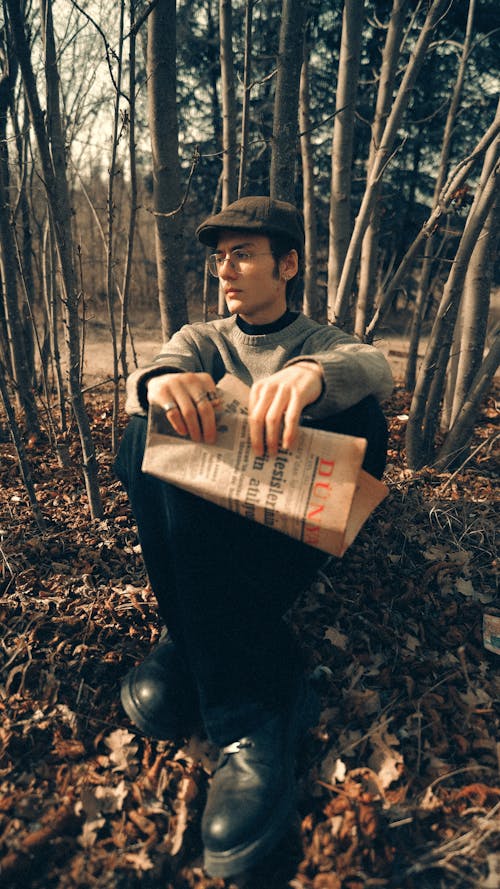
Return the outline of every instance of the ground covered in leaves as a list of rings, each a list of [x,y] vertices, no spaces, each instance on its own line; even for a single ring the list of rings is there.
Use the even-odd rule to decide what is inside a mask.
[[[477,431],[475,456],[457,474],[406,471],[403,435],[409,396],[399,388],[386,408],[392,431],[387,478],[391,492],[342,561],[334,560],[288,616],[304,646],[322,698],[321,722],[308,738],[300,758],[300,793],[297,821],[275,854],[236,884],[259,889],[359,889],[382,886],[391,889],[497,889],[500,884],[499,656],[483,648],[483,614],[495,601],[494,401],[486,402]],[[160,630],[126,497],[113,476],[109,449],[110,399],[102,394],[89,401],[98,451],[106,516],[98,522],[89,519],[80,472],[76,436],[69,437],[73,468],[61,469],[45,444],[33,445],[29,453],[48,531],[40,536],[32,520],[5,423],[0,423],[0,883],[2,887],[122,889],[221,889],[235,884],[207,878],[202,871],[199,825],[214,755],[204,738],[193,738],[182,747],[150,740],[136,733],[119,707],[120,677],[157,642]]]

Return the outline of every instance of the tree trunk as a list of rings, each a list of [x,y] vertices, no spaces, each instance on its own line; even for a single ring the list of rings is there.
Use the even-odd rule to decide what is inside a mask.
[[[375,112],[372,128],[367,172],[369,176],[374,163],[377,149],[380,143],[392,100],[408,3],[408,0],[394,0],[383,52]],[[380,181],[371,219],[363,239],[359,275],[359,287],[355,319],[355,333],[360,339],[364,338],[366,327],[371,314],[376,290],[377,268],[377,260],[380,226],[380,193],[382,189],[382,181]]]
[[[42,2],[42,9],[47,100],[46,130],[44,113],[41,108],[21,13],[17,0],[6,0],[12,27],[15,44],[43,170],[44,183],[54,223],[64,292],[69,371],[69,384],[73,410],[79,431],[82,449],[84,478],[92,517],[97,519],[102,513],[102,504],[98,484],[96,456],[80,383],[80,358],[78,304],[79,297],[73,261],[73,246],[71,234],[71,211],[66,173],[66,161],[58,95],[59,84],[52,22],[51,3]]]
[[[488,312],[495,259],[499,240],[500,226],[500,202],[498,198],[487,219],[482,235],[476,246],[467,273],[463,301],[463,336],[459,361],[451,421],[452,426],[466,398],[473,379],[481,363],[487,338],[488,324]]]
[[[236,106],[234,68],[232,42],[232,15],[231,0],[220,0],[220,48],[222,109],[223,163],[222,194],[222,208],[237,199],[237,173]]]
[[[246,0],[245,9],[245,39],[244,62],[243,89],[242,114],[240,155],[238,186],[238,197],[245,196],[247,185],[247,157],[249,130],[249,118],[252,64],[252,27],[253,9],[255,0]]]
[[[373,208],[378,192],[379,184],[394,147],[396,136],[409,102],[413,88],[422,65],[436,26],[444,10],[448,4],[448,0],[433,0],[409,62],[407,66],[391,110],[379,145],[376,151],[359,212],[357,216],[344,263],[336,297],[334,311],[335,320],[339,325],[343,325],[348,311],[364,235],[370,220]]]
[[[36,497],[35,487],[20,431],[18,427],[14,411],[10,402],[8,390],[5,375],[5,367],[0,359],[0,399],[3,405],[9,426],[10,433],[17,453],[19,466],[21,477],[28,495],[32,509],[33,515],[39,531],[42,533],[46,530],[46,524]]]
[[[21,244],[18,250],[22,272],[23,281],[27,296],[27,302],[23,300],[23,320],[25,347],[28,365],[30,369],[32,386],[36,386],[36,374],[34,356],[34,326],[29,306],[36,305],[36,290],[33,269],[33,244],[29,203],[26,191],[26,182],[28,165],[27,160],[27,151],[29,144],[29,112],[24,102],[24,122],[20,129],[13,98],[11,96],[11,104],[10,115],[15,135],[17,149],[19,184],[18,188],[17,209],[20,213],[22,229]]]
[[[305,4],[298,0],[283,0],[277,67],[277,77],[275,94],[270,179],[270,193],[272,198],[295,203],[295,182],[298,145],[298,115],[300,78],[302,59],[305,16]]]
[[[326,300],[322,301],[317,282],[317,240],[316,207],[314,188],[314,176],[313,153],[311,138],[311,128],[309,82],[309,56],[310,50],[307,36],[304,41],[304,55],[300,83],[299,121],[300,125],[300,143],[302,159],[303,198],[305,234],[305,256],[303,312],[309,317],[322,322],[326,321]]]
[[[328,315],[332,319],[339,284],[352,230],[351,193],[353,150],[353,140],[364,12],[364,0],[346,0],[343,12],[342,37],[338,69],[338,81],[336,95],[336,113],[334,121],[331,164],[332,164],[329,227],[328,281]]]
[[[498,111],[494,121],[479,141],[471,153],[454,167],[439,197],[438,204],[430,214],[417,236],[411,244],[392,278],[385,288],[383,297],[366,331],[366,339],[370,340],[392,302],[394,295],[402,285],[405,277],[411,267],[423,241],[432,237],[442,216],[447,214],[457,191],[463,186],[477,161],[483,156],[500,131],[500,118]]]
[[[440,469],[448,468],[464,457],[464,452],[466,453],[472,436],[476,419],[482,400],[488,391],[494,376],[500,364],[500,324],[496,330],[494,339],[490,349],[476,373],[466,397],[451,429],[447,436],[435,462],[436,467]]]
[[[472,29],[475,5],[475,0],[470,0],[466,32],[456,79],[445,126],[438,173],[436,179],[432,206],[433,210],[438,206],[439,200],[448,171],[452,137],[455,121],[461,98],[467,62],[470,52],[472,37]],[[433,253],[433,239],[428,236],[425,245],[410,334],[409,354],[406,372],[406,386],[411,392],[415,384],[417,358],[423,310],[426,302],[431,273]]]
[[[117,162],[117,154],[120,135],[120,107],[123,64],[123,44],[125,0],[120,0],[119,28],[118,39],[118,51],[116,55],[117,69],[112,133],[111,140],[111,157],[108,172],[106,258],[106,298],[107,302],[112,355],[113,402],[111,428],[111,450],[114,455],[117,451],[118,441],[119,381],[118,346],[115,313],[116,291],[116,285],[114,272],[115,256],[114,242],[115,238],[115,178],[119,173]]]
[[[222,177],[222,209],[237,198],[238,188],[237,172],[236,107],[234,67],[232,41],[233,37],[231,0],[219,0],[220,50],[222,108],[222,142],[223,154]],[[228,314],[223,288],[219,285],[218,312],[220,318]]]
[[[2,267],[3,291],[7,335],[9,344],[10,360],[16,386],[17,403],[24,412],[28,434],[40,435],[40,429],[33,388],[33,369],[30,368],[26,346],[24,326],[19,306],[18,283],[18,262],[11,207],[9,161],[7,131],[7,117],[9,108],[12,104],[12,93],[14,89],[18,69],[11,46],[7,45],[2,57],[5,61],[5,68],[0,79],[0,240]]]
[[[181,174],[178,150],[178,129],[176,95],[176,0],[160,0],[148,18],[147,64],[149,119],[153,161],[154,201],[156,224],[155,232],[160,312],[163,340],[169,339],[188,319],[185,284],[183,213],[181,206]]]
[[[419,373],[411,408],[407,429],[407,452],[409,467],[419,468],[433,459],[433,441],[436,430],[450,348],[462,290],[468,265],[474,246],[496,197],[498,190],[499,172],[496,165],[491,171],[484,188],[478,190],[469,214],[466,224],[443,295],[433,327],[427,351]]]
[[[452,426],[463,404],[472,381],[483,359],[488,322],[491,285],[493,276],[500,225],[500,201],[497,196],[496,202],[489,213],[482,231],[476,242],[467,271],[460,308],[460,314],[452,350],[454,354],[454,373],[448,372],[447,379],[448,383],[444,409],[444,424],[446,428]]]
[[[47,218],[42,245],[42,282],[49,328],[50,344],[50,351],[53,364],[53,372],[55,376],[55,381],[60,414],[60,428],[63,433],[67,432],[66,398],[59,343],[59,318],[56,265],[57,265],[56,250],[51,222]]]
[[[123,378],[126,379],[128,375],[127,348],[127,332],[129,328],[129,306],[137,212],[137,198],[138,192],[137,183],[136,138],[136,53],[135,12],[136,0],[130,0],[129,68],[129,121],[128,140],[130,175],[130,188],[129,217],[126,254],[122,287],[121,302],[120,333],[120,359]]]

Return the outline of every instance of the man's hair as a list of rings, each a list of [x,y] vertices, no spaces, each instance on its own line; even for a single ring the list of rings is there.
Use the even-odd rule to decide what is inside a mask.
[[[287,256],[294,248],[298,254],[298,270],[296,275],[291,279],[287,281],[286,290],[286,295],[287,303],[289,306],[297,288],[298,283],[303,273],[303,258],[301,252],[297,250],[297,244],[285,235],[268,234],[271,252],[275,261],[275,267],[277,272],[280,260]]]

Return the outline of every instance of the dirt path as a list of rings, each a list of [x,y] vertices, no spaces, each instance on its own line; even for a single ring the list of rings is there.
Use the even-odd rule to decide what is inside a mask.
[[[84,377],[86,385],[91,385],[104,379],[110,374],[112,366],[112,352],[111,343],[106,331],[99,328],[89,331],[84,356]],[[408,349],[408,340],[403,336],[386,334],[375,342],[376,346],[384,352],[391,365],[395,380],[399,381],[404,378]],[[134,334],[134,342],[139,366],[146,364],[158,354],[161,344],[161,336],[157,328],[142,328]],[[423,357],[426,344],[424,340],[420,347],[419,355]],[[130,370],[133,367],[129,352]]]

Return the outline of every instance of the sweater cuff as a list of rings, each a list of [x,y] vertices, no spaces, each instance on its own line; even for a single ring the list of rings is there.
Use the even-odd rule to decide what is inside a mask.
[[[165,374],[179,373],[182,372],[179,368],[164,366],[153,365],[148,367],[138,369],[129,376],[126,383],[126,391],[125,412],[129,415],[147,415],[149,407],[149,403],[147,397],[147,384],[150,379]]]

